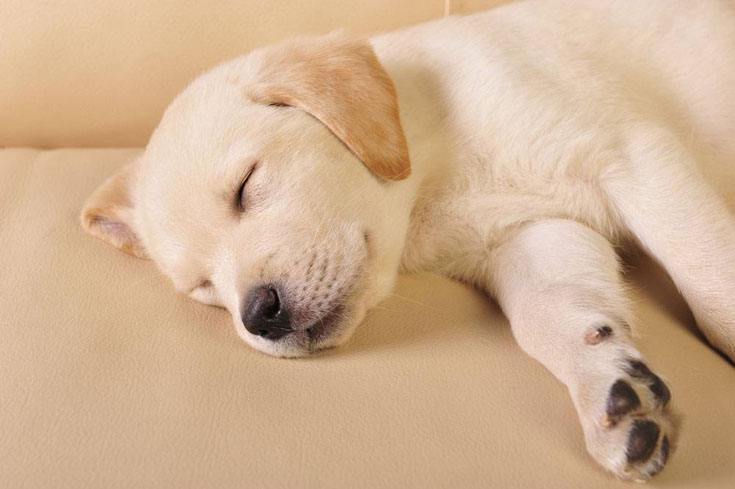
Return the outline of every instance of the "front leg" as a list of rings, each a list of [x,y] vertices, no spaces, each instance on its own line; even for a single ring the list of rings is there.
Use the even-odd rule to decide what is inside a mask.
[[[629,305],[622,286],[617,255],[605,238],[579,223],[565,220],[549,220],[528,225],[492,253],[488,287],[510,321],[514,336],[523,350],[539,361],[568,387],[584,431],[588,452],[604,467],[623,479],[645,480],[659,472],[667,461],[672,445],[674,430],[668,408],[671,393],[663,381],[649,369],[631,340]]]

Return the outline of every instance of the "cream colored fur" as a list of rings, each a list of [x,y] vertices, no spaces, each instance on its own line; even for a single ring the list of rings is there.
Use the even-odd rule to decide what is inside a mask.
[[[632,341],[630,328],[635,326],[620,277],[615,247],[635,242],[663,264],[687,300],[700,327],[713,346],[735,361],[735,220],[721,199],[735,180],[735,4],[731,1],[648,0],[574,1],[521,2],[476,16],[451,18],[372,38],[368,44],[335,36],[319,39],[303,38],[262,49],[218,67],[196,80],[170,106],[140,160],[128,169],[129,176],[108,180],[84,208],[83,223],[90,232],[138,255],[148,254],[181,292],[230,310],[238,334],[254,348],[277,356],[297,356],[343,343],[368,311],[389,294],[398,272],[432,271],[470,282],[496,298],[508,317],[519,344],[568,386],[581,420],[589,452],[603,466],[622,478],[647,479],[664,465],[663,437],[676,438],[670,415],[622,367],[627,360],[641,358]],[[248,333],[241,320],[243,299],[250,287],[261,282],[283,284],[297,318],[297,331],[274,342]],[[652,458],[639,464],[625,461],[629,426],[637,419],[655,420],[662,432]],[[628,379],[643,400],[639,410],[612,426],[604,417],[610,386],[619,378]],[[336,310],[340,318],[318,341],[306,331]],[[243,212],[232,203],[239,184],[254,164]],[[613,336],[598,342],[593,336],[600,325],[610,325]]]

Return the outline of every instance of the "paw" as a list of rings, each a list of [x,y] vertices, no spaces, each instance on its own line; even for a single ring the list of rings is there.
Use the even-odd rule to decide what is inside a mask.
[[[603,403],[598,401],[583,417],[583,424],[588,451],[604,467],[622,479],[643,482],[660,472],[668,461],[675,432],[668,406],[671,396],[667,385],[641,361],[631,359],[625,361],[621,368],[617,369],[616,378],[597,390],[602,394]]]

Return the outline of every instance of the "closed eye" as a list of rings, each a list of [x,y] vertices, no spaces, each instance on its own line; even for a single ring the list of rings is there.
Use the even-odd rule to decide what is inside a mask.
[[[246,187],[247,183],[254,171],[257,165],[257,163],[251,166],[242,180],[240,184],[236,193],[235,200],[235,207],[239,212],[243,212],[246,210],[247,196]]]

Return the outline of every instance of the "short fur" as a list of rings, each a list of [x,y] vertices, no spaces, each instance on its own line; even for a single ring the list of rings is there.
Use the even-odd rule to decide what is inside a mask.
[[[240,337],[260,351],[279,356],[296,356],[344,343],[368,310],[389,294],[398,272],[434,271],[474,284],[498,300],[521,347],[567,385],[579,415],[589,452],[604,467],[622,478],[645,480],[663,468],[675,438],[666,385],[645,364],[632,339],[633,319],[620,274],[615,247],[635,243],[664,265],[689,304],[702,331],[714,347],[735,361],[735,222],[721,196],[732,193],[735,144],[735,4],[728,0],[568,1],[525,1],[474,16],[454,17],[361,41],[337,36],[298,39],[262,49],[218,67],[193,82],[170,106],[141,158],[102,185],[86,205],[81,222],[88,231],[135,255],[151,257],[177,288],[200,301],[228,308]],[[293,315],[294,332],[274,341],[249,333],[242,322],[243,304],[249,290],[260,284],[278,285]],[[241,181],[254,167],[245,189],[244,211],[235,200]]]

